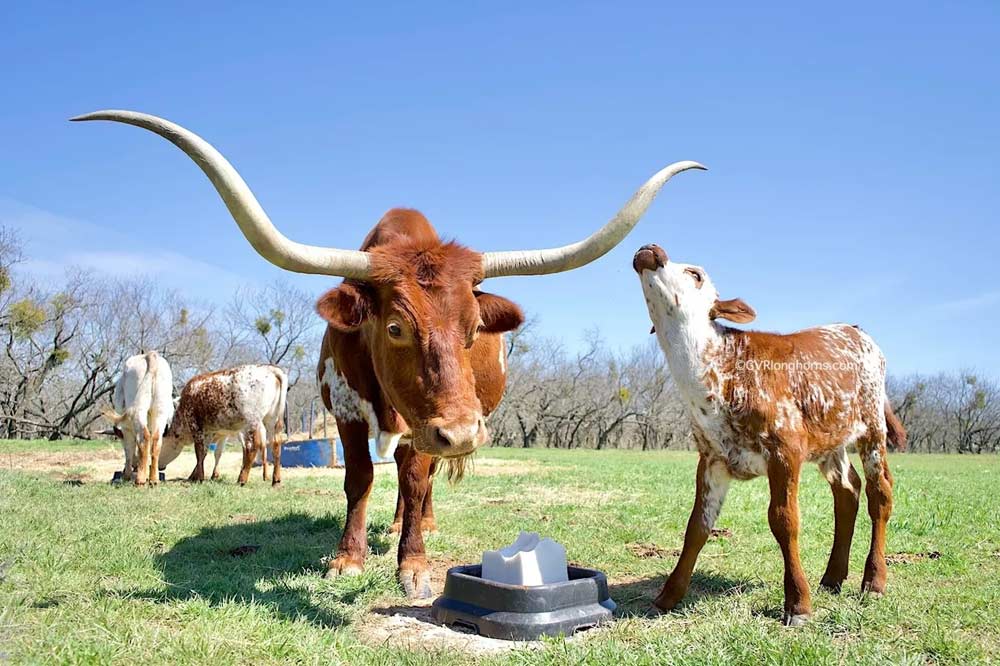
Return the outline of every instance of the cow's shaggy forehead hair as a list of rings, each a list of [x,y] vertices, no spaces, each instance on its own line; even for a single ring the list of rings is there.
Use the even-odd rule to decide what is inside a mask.
[[[372,248],[372,281],[377,284],[395,285],[417,285],[425,289],[448,288],[457,285],[476,285],[483,279],[481,254],[455,242],[442,243],[429,239],[417,239],[393,243]]]

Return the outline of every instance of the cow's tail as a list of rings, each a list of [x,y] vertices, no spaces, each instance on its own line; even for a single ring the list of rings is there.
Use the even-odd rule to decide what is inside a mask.
[[[903,451],[906,449],[907,441],[907,434],[905,428],[902,423],[893,411],[887,397],[884,403],[884,411],[887,433],[887,438],[890,450]]]
[[[274,433],[275,439],[283,443],[287,438],[287,434],[285,431],[285,415],[288,387],[288,378],[286,373],[280,368],[275,366],[275,375],[278,381],[279,394],[278,401],[278,414],[275,422]]]
[[[137,415],[148,411],[153,399],[152,393],[154,389],[159,356],[156,351],[149,351],[144,356],[146,363],[146,371],[137,385],[135,398],[132,405],[128,406],[121,415],[112,409],[102,409],[102,415],[117,427],[127,419],[133,418]]]

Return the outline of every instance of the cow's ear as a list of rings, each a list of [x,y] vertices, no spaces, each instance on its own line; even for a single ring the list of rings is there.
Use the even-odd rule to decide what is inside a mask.
[[[723,301],[717,299],[712,307],[709,315],[711,319],[722,318],[738,323],[748,323],[754,320],[756,316],[755,311],[747,304],[740,299],[732,299]]]
[[[371,314],[372,310],[371,298],[366,288],[346,282],[338,287],[327,292],[317,301],[316,308],[318,314],[336,330],[346,332],[356,331]]]
[[[475,291],[474,294],[479,305],[480,317],[483,323],[480,330],[485,333],[501,333],[511,331],[519,327],[524,321],[524,316],[519,306],[507,299],[490,293]]]

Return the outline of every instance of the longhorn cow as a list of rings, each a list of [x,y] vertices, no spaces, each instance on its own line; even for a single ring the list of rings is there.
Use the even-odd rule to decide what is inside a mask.
[[[674,174],[704,166],[688,161],[673,163],[650,178],[608,224],[586,239],[560,248],[480,253],[453,242],[442,242],[428,220],[415,210],[391,209],[371,231],[358,251],[306,245],[292,241],[278,231],[234,167],[211,145],[187,129],[160,118],[130,111],[98,111],[72,120],[110,120],[149,129],[179,147],[206,173],[250,244],[266,260],[289,271],[344,277],[344,281],[319,299],[316,310],[328,322],[318,367],[323,403],[335,416],[345,451],[347,519],[336,555],[329,561],[328,577],[362,571],[367,550],[366,507],[374,476],[367,441],[370,427],[378,431],[383,452],[387,452],[407,433],[411,438],[395,451],[402,511],[397,559],[400,580],[409,597],[430,596],[430,576],[422,535],[425,507],[430,518],[430,479],[438,459],[462,459],[489,439],[484,418],[497,407],[506,386],[502,334],[518,327],[524,319],[519,308],[507,299],[479,290],[481,281],[493,277],[548,274],[572,270],[594,261],[615,247],[633,228],[663,186]]]

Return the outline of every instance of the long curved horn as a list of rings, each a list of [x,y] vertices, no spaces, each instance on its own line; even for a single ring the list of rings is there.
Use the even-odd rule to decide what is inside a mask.
[[[257,252],[268,261],[286,270],[303,273],[332,275],[364,280],[369,277],[371,269],[370,258],[366,252],[306,245],[290,240],[277,230],[245,182],[232,165],[210,144],[189,130],[156,116],[125,110],[103,110],[71,118],[72,121],[107,120],[133,125],[154,132],[174,144],[189,156],[210,179],[246,238]]]
[[[586,239],[572,244],[553,249],[488,252],[483,254],[483,271],[486,278],[503,276],[548,274],[568,271],[592,262],[608,252],[624,239],[645,212],[664,184],[677,173],[691,169],[706,170],[701,164],[691,161],[681,161],[664,168],[647,181],[606,225]]]

